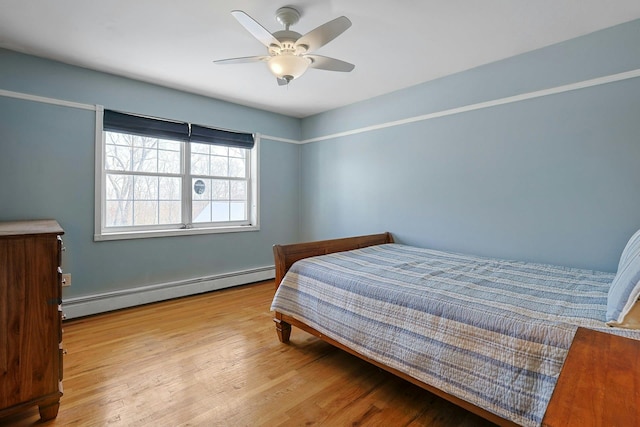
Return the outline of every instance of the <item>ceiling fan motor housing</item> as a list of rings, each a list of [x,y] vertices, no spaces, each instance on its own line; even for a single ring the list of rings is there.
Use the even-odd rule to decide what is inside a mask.
[[[289,54],[300,55],[306,53],[309,47],[303,44],[297,45],[296,42],[302,35],[293,31],[285,31],[277,31],[272,35],[280,42],[280,46],[273,44],[269,46],[269,54],[273,56],[284,54]]]
[[[295,25],[299,21],[300,17],[300,13],[295,8],[289,7],[280,7],[276,12],[276,21],[282,25],[288,30],[290,26]]]

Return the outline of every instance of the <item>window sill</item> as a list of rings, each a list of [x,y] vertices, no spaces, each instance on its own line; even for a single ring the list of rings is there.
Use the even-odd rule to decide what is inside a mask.
[[[98,234],[94,234],[94,241],[101,241],[120,240],[165,237],[182,236],[225,233],[259,231],[261,227],[250,225],[248,226],[238,226],[220,227],[198,228],[176,229],[159,230],[137,231],[124,232],[120,231],[116,232],[109,232]]]

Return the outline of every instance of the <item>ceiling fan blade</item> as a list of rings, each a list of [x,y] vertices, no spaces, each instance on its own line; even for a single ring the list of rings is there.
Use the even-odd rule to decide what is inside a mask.
[[[332,71],[347,72],[352,71],[355,67],[355,65],[347,62],[332,58],[318,55],[305,55],[306,58],[310,58],[313,62],[308,67],[319,69]]]
[[[231,13],[243,27],[253,35],[257,39],[263,44],[267,47],[273,44],[280,46],[280,42],[267,30],[260,24],[243,11],[237,10],[231,11]]]
[[[341,16],[318,27],[299,38],[296,42],[296,45],[306,45],[309,53],[318,49],[331,41],[348,29],[352,24],[350,20],[344,16]]]
[[[232,58],[220,60],[214,60],[213,63],[224,65],[229,64],[248,63],[266,61],[271,57],[269,56],[252,56],[248,57],[244,57]]]

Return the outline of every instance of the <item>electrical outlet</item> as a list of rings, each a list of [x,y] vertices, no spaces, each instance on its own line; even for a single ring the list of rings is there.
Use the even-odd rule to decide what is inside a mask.
[[[69,273],[64,273],[66,274],[62,274],[62,286],[65,287],[71,286],[71,274]]]

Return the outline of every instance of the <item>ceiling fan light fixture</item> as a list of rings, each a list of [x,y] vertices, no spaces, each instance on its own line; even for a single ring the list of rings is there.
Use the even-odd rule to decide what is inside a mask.
[[[276,78],[285,80],[288,82],[298,78],[304,74],[308,68],[312,60],[301,56],[291,55],[284,55],[272,56],[267,63],[270,70]]]
[[[310,68],[332,71],[349,72],[353,70],[355,66],[347,62],[324,56],[312,54],[318,49],[330,42],[351,26],[351,21],[343,15],[325,23],[303,35],[297,32],[290,30],[290,26],[298,22],[300,14],[296,9],[288,6],[276,10],[276,20],[285,27],[285,29],[272,33],[240,9],[230,12],[242,26],[267,48],[268,55],[232,58],[213,61],[218,64],[232,64],[258,62],[266,62],[268,67],[277,80],[278,86],[288,85],[291,81],[300,77]]]

